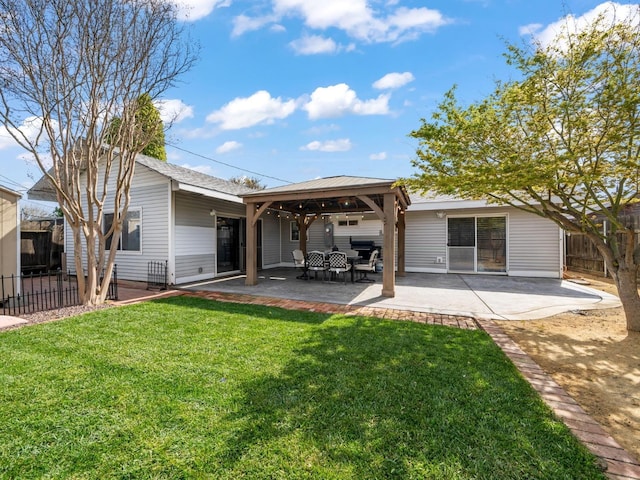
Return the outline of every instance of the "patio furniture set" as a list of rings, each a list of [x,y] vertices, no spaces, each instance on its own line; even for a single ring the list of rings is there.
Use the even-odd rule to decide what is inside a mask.
[[[296,278],[310,280],[310,272],[314,272],[314,278],[318,279],[318,273],[322,271],[322,280],[326,282],[328,273],[330,279],[342,277],[346,285],[346,274],[350,271],[352,283],[358,282],[372,283],[376,281],[368,276],[368,273],[376,271],[376,264],[379,254],[378,250],[374,250],[366,262],[361,262],[362,257],[356,250],[338,251],[311,251],[305,256],[302,250],[297,249],[292,252],[295,267],[300,269],[304,272]],[[359,272],[359,279],[355,280],[354,272]]]

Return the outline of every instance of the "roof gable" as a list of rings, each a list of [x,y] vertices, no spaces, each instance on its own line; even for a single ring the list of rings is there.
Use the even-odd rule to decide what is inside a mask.
[[[239,196],[250,192],[254,192],[255,190],[243,185],[209,175],[140,154],[136,158],[136,163],[145,167],[161,175],[182,185],[187,185],[199,188],[209,192],[215,197],[217,192],[226,196],[230,195],[236,197],[240,200]],[[46,177],[42,176],[28,191],[28,196],[30,199],[47,201],[56,201],[56,197],[55,190]]]

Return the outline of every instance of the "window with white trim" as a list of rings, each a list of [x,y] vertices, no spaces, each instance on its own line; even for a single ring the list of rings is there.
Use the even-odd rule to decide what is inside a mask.
[[[359,223],[358,220],[354,219],[346,219],[344,220],[338,220],[338,226],[358,226]]]
[[[297,221],[291,221],[290,224],[290,241],[293,242],[298,242],[300,239],[300,232],[299,227]],[[307,242],[309,239],[309,230],[307,230]]]
[[[126,251],[141,252],[141,229],[142,217],[140,209],[129,209],[123,223],[122,230],[118,239],[117,249],[121,251]],[[106,233],[111,227],[114,220],[114,213],[105,213],[103,217],[103,228]],[[106,239],[105,249],[110,250],[112,245],[112,236],[108,236]]]

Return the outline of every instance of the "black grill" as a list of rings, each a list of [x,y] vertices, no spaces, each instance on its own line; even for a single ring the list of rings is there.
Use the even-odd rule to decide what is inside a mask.
[[[365,260],[368,260],[371,254],[374,250],[378,250],[381,257],[382,249],[379,245],[378,247],[373,240],[358,240],[350,239],[351,249],[357,251],[360,256]]]

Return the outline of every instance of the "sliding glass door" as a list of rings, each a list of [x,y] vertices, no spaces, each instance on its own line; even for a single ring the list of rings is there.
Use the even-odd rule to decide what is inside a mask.
[[[447,222],[447,238],[448,270],[452,272],[465,273],[483,272],[488,273],[506,273],[506,217],[502,216],[496,217],[448,217]]]
[[[450,271],[461,272],[475,272],[475,217],[465,217],[463,218],[448,218],[448,267]]]

